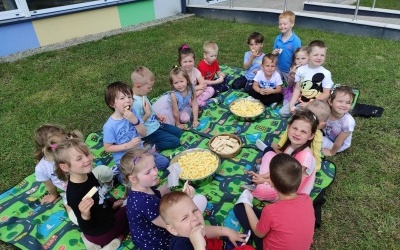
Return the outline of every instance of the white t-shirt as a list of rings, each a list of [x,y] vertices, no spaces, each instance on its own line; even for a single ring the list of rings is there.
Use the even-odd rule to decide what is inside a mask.
[[[301,95],[306,98],[311,99],[315,98],[320,92],[321,94],[324,88],[331,89],[334,84],[331,77],[331,72],[326,69],[322,66],[315,68],[311,68],[307,65],[303,65],[297,69],[295,76],[295,82],[300,85]]]
[[[54,162],[48,161],[43,158],[45,157],[43,157],[36,166],[35,169],[36,181],[41,182],[43,182],[49,180],[58,188],[64,191],[66,191],[67,186],[67,182],[65,182],[61,180],[55,175],[54,170]]]
[[[279,73],[276,71],[273,73],[270,79],[266,79],[264,72],[261,69],[260,72],[259,70],[254,78],[254,81],[258,82],[260,88],[264,89],[269,88],[277,88],[275,87],[283,84],[283,83]]]

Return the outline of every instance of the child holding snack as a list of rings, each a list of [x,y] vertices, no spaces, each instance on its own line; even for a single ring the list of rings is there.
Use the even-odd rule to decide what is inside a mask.
[[[154,144],[157,151],[161,151],[167,149],[176,148],[180,146],[180,138],[182,134],[182,130],[179,128],[169,124],[164,123],[166,119],[163,115],[156,114],[153,109],[151,104],[147,96],[151,91],[155,81],[154,73],[144,66],[140,66],[131,74],[131,78],[133,86],[133,109],[141,118],[144,122],[144,126],[146,127],[146,136],[142,138],[144,142]]]
[[[316,116],[309,110],[305,110],[303,111],[296,111],[289,122],[288,127],[288,139],[281,149],[282,152],[291,155],[299,161],[303,167],[303,173],[301,183],[297,192],[301,193],[310,194],[313,187],[316,175],[316,161],[310,146],[313,141],[319,122]],[[255,197],[261,200],[266,200],[271,202],[275,201],[278,196],[278,194],[272,186],[266,182],[269,177],[271,158],[277,154],[270,148],[265,150],[266,152],[263,156],[259,173],[249,172],[249,173],[253,178],[253,182],[257,184],[255,189],[251,192]]]
[[[165,185],[156,188],[159,182],[158,177],[158,171],[155,165],[154,158],[151,154],[147,153],[144,150],[136,149],[127,152],[121,159],[121,170],[124,176],[125,185],[129,188],[127,203],[126,207],[131,235],[134,244],[141,249],[168,249],[169,243],[170,235],[166,229],[166,225],[159,215],[158,209],[161,197],[171,190]],[[204,211],[206,204],[206,200],[204,196],[194,195],[194,189],[190,185],[186,184],[184,189],[191,197],[197,201],[199,205]]]
[[[214,95],[215,91],[213,87],[207,86],[201,73],[195,66],[194,68],[195,62],[195,56],[194,51],[185,44],[178,49],[178,65],[185,69],[190,78],[190,82],[193,84],[196,95],[197,100],[199,107],[203,107],[207,105],[211,101],[216,101],[209,99]]]
[[[176,67],[171,70],[169,78],[172,90],[162,96],[153,104],[153,108],[155,112],[159,114],[164,115],[166,119],[165,123],[169,124],[174,125],[182,129],[186,129],[186,123],[190,122],[191,117],[193,117],[192,126],[197,127],[199,123],[198,118],[198,107],[197,100],[195,97],[193,86],[190,82],[189,77],[187,73],[182,67]]]
[[[228,249],[226,245],[232,244],[236,248],[240,244],[245,243],[246,234],[242,234],[226,227],[207,225],[205,225],[202,213],[190,197],[186,193],[175,191],[163,196],[159,205],[160,215],[166,224],[166,228],[172,235],[169,245],[169,250],[179,250],[183,249],[188,250],[202,250],[208,249],[219,250]],[[242,246],[234,249],[253,249],[251,246]],[[229,243],[223,241],[220,237],[226,237]]]
[[[354,130],[355,126],[355,120],[349,113],[354,98],[354,94],[351,88],[346,86],[342,86],[335,88],[328,101],[328,102],[331,107],[331,113],[329,118],[326,124],[326,134],[323,139],[322,148],[323,146],[323,152],[325,156],[332,156],[339,152],[343,151],[350,147],[352,138],[352,134]]]
[[[275,39],[273,47],[273,54],[278,56],[278,71],[286,82],[288,81],[288,76],[291,64],[292,64],[292,59],[294,52],[297,48],[301,46],[301,40],[292,30],[294,26],[295,20],[295,14],[291,11],[285,11],[279,15],[279,29],[281,33]]]
[[[254,82],[249,92],[249,95],[261,101],[265,105],[269,105],[274,104],[282,101],[283,97],[282,93],[282,81],[280,76],[278,72],[276,71],[277,59],[273,54],[266,54],[262,60],[261,70],[257,72],[256,76],[254,78]]]
[[[271,160],[270,165],[268,182],[276,191],[278,195],[278,200],[272,204],[264,207],[261,211],[254,207],[252,203],[253,198],[249,191],[245,190],[239,198],[234,208],[234,212],[241,225],[246,230],[251,228],[252,234],[252,239],[256,244],[258,250],[267,249],[309,249],[313,241],[314,227],[315,220],[312,200],[307,194],[303,194],[298,192],[302,179],[303,166],[294,158],[289,155],[281,153],[274,156]]]
[[[120,174],[120,160],[123,154],[128,150],[136,147],[141,148],[143,147],[143,143],[140,137],[144,137],[148,134],[146,128],[143,124],[143,121],[132,107],[133,90],[127,84],[120,82],[115,82],[108,85],[105,92],[105,101],[108,106],[114,112],[103,126],[103,130],[104,138],[103,136],[104,150],[113,153],[114,164],[118,167],[116,169],[119,182],[122,182],[122,177]],[[154,156],[156,160],[156,166],[160,169],[164,169],[168,167],[169,159],[162,155],[154,151]]]
[[[219,93],[227,91],[229,88],[228,83],[230,78],[220,71],[219,64],[217,60],[218,52],[218,45],[214,42],[206,41],[203,46],[203,55],[204,59],[199,62],[198,68],[204,78],[207,85],[213,87],[215,91],[215,95],[216,97]]]
[[[243,67],[246,71],[245,70],[245,74],[236,79],[232,83],[232,89],[240,89],[245,88],[245,92],[248,92],[253,82],[255,76],[257,72],[261,70],[261,66],[262,60],[265,54],[261,51],[263,44],[264,39],[263,35],[258,32],[254,32],[248,37],[247,42],[250,50],[245,53],[244,58]]]
[[[100,199],[97,190],[100,185],[98,181],[92,173],[93,158],[87,145],[81,139],[66,139],[58,145],[55,151],[55,164],[56,168],[55,172],[59,180],[68,181],[67,191],[66,189],[68,203],[74,212],[77,218],[79,227],[82,231],[82,237],[86,246],[88,242],[99,246],[90,246],[90,249],[101,249],[98,247],[103,247],[103,249],[117,249],[122,241],[129,232],[125,207],[121,207],[123,201],[112,199]]]

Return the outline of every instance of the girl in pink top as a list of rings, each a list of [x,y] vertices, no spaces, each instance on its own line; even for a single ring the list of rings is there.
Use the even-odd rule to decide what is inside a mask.
[[[292,156],[300,162],[303,168],[302,180],[299,188],[298,189],[298,193],[310,194],[311,191],[314,185],[316,172],[315,170],[316,162],[311,149],[310,148],[311,142],[312,142],[319,123],[315,115],[310,110],[306,110],[302,111],[297,111],[292,117],[288,125],[288,139],[282,148],[282,152],[283,152]],[[263,156],[259,173],[249,172],[253,177],[253,182],[257,184],[256,188],[252,192],[253,196],[261,200],[274,201],[279,197],[276,191],[269,183],[269,167],[271,160],[276,154],[273,150],[266,152]]]
[[[195,66],[195,56],[194,51],[185,44],[178,49],[179,54],[178,55],[178,65],[185,69],[190,78],[191,83],[192,83],[195,90],[195,94],[199,107],[203,107],[207,105],[207,101],[213,96],[215,92],[214,88],[207,86],[201,73]]]

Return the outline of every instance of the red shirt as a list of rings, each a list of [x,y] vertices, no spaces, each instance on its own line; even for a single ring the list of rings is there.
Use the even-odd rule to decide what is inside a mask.
[[[263,209],[259,223],[257,225],[257,230],[266,234],[263,240],[263,250],[278,249],[285,249],[298,250],[309,249],[313,241],[315,218],[313,206],[311,198],[305,194],[299,194],[296,198],[288,200],[280,200],[268,206]]]
[[[216,72],[220,71],[220,69],[218,61],[216,60],[211,64],[207,64],[204,59],[200,61],[197,67],[199,71],[200,71],[205,80],[213,80],[216,73]]]

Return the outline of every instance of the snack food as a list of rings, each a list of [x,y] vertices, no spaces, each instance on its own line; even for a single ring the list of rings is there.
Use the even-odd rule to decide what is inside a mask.
[[[125,107],[125,110],[130,110],[130,106],[129,105]]]
[[[262,104],[258,101],[244,99],[240,99],[231,103],[230,108],[231,112],[238,116],[245,117],[253,117],[261,114],[264,110],[264,108]]]
[[[91,187],[93,188],[84,196],[82,200],[88,197],[89,198],[91,198],[98,190],[99,189],[95,187]]]
[[[180,156],[177,160],[182,170],[180,174],[180,178],[185,179],[193,180],[198,179],[209,176],[215,172],[219,164],[219,160],[217,156],[213,153],[208,150],[203,150],[205,151],[189,152]]]
[[[235,153],[235,152],[241,148],[239,141],[236,139],[226,135],[221,135],[216,137],[215,137],[210,144],[210,148],[215,152],[226,155],[226,154],[230,154]]]

